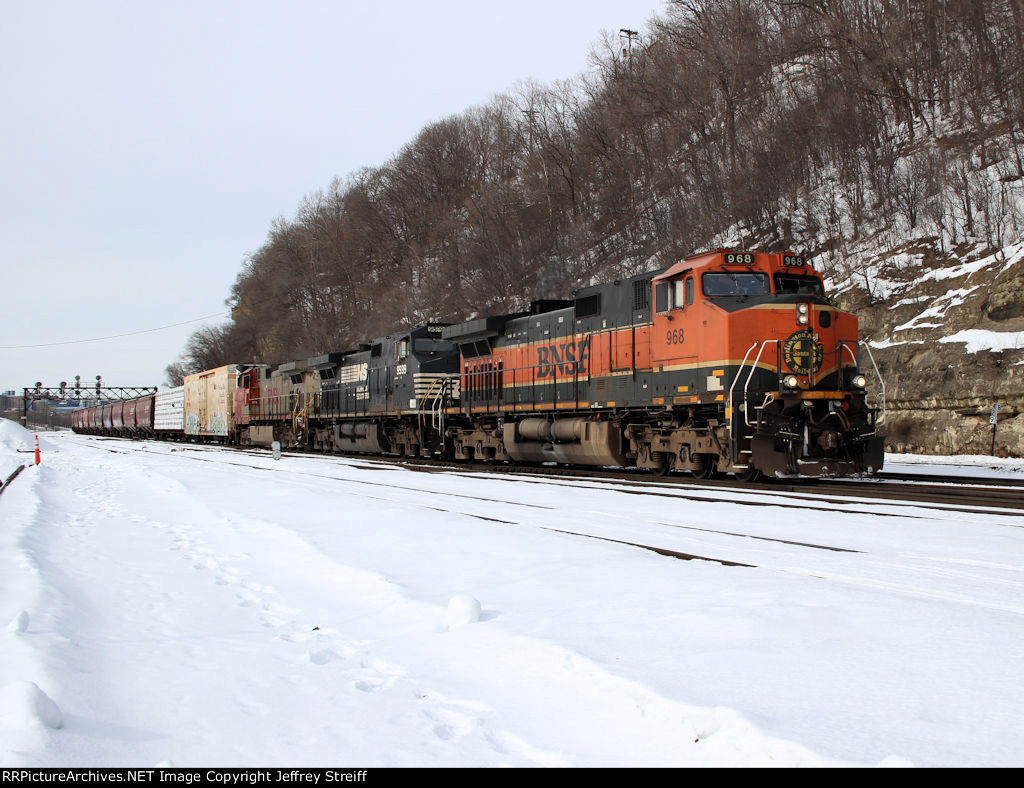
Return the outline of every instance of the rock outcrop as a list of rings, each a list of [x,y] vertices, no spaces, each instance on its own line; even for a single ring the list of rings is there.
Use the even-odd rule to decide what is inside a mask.
[[[950,454],[990,454],[993,450],[992,406],[999,404],[993,452],[999,456],[1024,456],[1024,241],[995,251],[965,246],[942,252],[934,239],[924,239],[867,259],[853,271],[840,272],[836,262],[819,264],[832,275],[834,297],[841,306],[858,313],[863,338],[868,342],[885,383],[886,414],[883,425],[889,451]]]

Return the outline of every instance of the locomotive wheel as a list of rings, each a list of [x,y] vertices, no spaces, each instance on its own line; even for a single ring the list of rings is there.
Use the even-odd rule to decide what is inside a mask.
[[[757,468],[749,467],[735,474],[736,478],[741,481],[750,483],[758,481],[762,474]]]
[[[671,453],[665,453],[663,464],[654,471],[659,476],[663,477],[668,475],[671,471],[675,463],[675,455]]]
[[[715,478],[718,474],[718,465],[717,456],[713,455],[701,455],[703,460],[700,468],[694,471],[694,475],[698,478],[703,479],[710,479]]]

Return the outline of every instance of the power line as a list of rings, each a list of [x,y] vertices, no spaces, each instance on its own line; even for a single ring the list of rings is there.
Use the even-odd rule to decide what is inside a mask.
[[[86,339],[49,343],[14,346],[0,346],[1,350],[29,349],[70,345],[102,341],[138,335],[160,331],[231,314],[230,310],[169,325],[115,335]]]
[[[264,298],[252,300],[237,300],[229,310],[181,322],[160,327],[95,338],[49,343],[12,346],[0,346],[0,350],[28,349],[69,345],[109,340],[155,332],[203,321],[218,317],[232,315],[235,309],[244,306],[250,308],[259,307],[267,303],[280,301],[281,297],[275,293]]]

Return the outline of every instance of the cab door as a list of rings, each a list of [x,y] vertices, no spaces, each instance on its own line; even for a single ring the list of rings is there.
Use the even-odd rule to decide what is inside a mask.
[[[657,372],[659,366],[674,366],[696,363],[704,329],[698,314],[699,299],[696,292],[696,278],[692,270],[687,270],[667,279],[654,281],[654,312],[650,342],[652,362]]]

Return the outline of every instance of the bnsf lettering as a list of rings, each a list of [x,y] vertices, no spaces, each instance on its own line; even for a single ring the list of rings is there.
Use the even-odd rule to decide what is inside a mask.
[[[589,338],[576,342],[570,342],[537,347],[537,378],[541,379],[558,375],[569,375],[581,373],[586,371],[586,365],[589,355]]]

